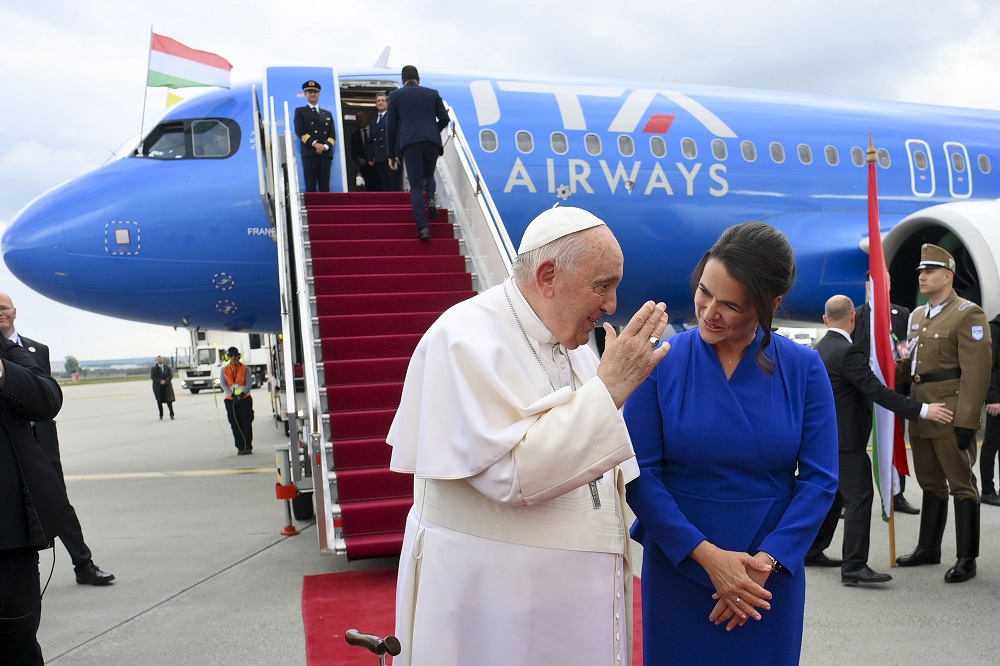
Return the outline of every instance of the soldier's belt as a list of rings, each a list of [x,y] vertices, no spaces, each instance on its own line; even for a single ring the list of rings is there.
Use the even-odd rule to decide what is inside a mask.
[[[960,378],[962,373],[960,368],[945,370],[933,372],[921,373],[913,375],[913,383],[921,383],[936,382]]]

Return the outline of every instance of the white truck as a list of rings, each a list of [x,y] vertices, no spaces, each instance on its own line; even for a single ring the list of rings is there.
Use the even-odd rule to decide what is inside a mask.
[[[218,390],[220,369],[228,360],[227,351],[231,346],[240,349],[242,362],[250,368],[253,376],[253,384],[255,388],[262,387],[268,378],[271,359],[271,343],[270,336],[263,334],[221,331],[191,330],[191,347],[177,349],[176,359],[178,374],[182,388],[196,394],[203,390]]]

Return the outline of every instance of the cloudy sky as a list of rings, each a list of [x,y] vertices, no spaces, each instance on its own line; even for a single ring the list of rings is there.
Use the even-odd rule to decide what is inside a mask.
[[[391,46],[390,67],[415,64],[423,71],[436,69],[582,76],[735,86],[1000,109],[1000,89],[995,74],[1000,57],[1000,4],[992,0],[961,0],[951,3],[902,0],[820,2],[816,0],[664,0],[630,3],[601,0],[475,0],[443,0],[358,2],[274,0],[134,0],[128,4],[110,0],[51,0],[43,3],[7,2],[0,5],[0,226],[4,226],[24,204],[53,186],[97,167],[138,134],[142,115],[150,27],[191,47],[218,53],[234,64],[232,81],[258,79],[266,66],[370,66],[385,46]],[[18,329],[51,345],[54,359],[70,354],[87,360],[166,353],[188,340],[186,331],[113,319],[68,308],[31,292],[0,265],[0,290],[10,292],[18,308]],[[147,129],[165,105],[166,89],[150,89],[146,98]]]

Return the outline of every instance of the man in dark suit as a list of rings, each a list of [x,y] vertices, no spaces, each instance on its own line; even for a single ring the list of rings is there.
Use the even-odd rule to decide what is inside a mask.
[[[855,345],[859,347],[867,358],[870,354],[870,303],[866,302],[856,308],[856,324],[853,337]],[[899,359],[897,348],[907,338],[907,329],[910,312],[908,308],[891,303],[891,328],[894,356]],[[920,513],[919,509],[911,505],[906,499],[904,494],[906,477],[899,474],[899,493],[895,494],[893,502],[895,512],[916,515]],[[909,381],[896,386],[895,390],[904,395],[909,394]],[[866,293],[870,295],[870,273],[866,273]],[[901,423],[905,431],[905,420],[901,420]]]
[[[365,185],[366,190],[370,190],[374,179],[373,175],[372,158],[371,129],[367,112],[359,111],[355,114],[358,127],[351,134],[351,156]]]
[[[386,129],[388,102],[388,95],[384,93],[378,93],[375,99],[377,115],[370,125],[372,129],[371,136],[371,143],[373,178],[373,182],[367,189],[371,191],[392,191],[397,192],[401,190],[401,172],[391,169],[389,165],[389,152],[386,140]]]
[[[332,113],[319,107],[318,103],[321,87],[318,82],[311,80],[304,83],[302,87],[308,103],[307,105],[296,108],[294,118],[294,129],[301,142],[300,148],[305,182],[306,192],[329,192],[332,161],[336,130]]]
[[[164,415],[163,410],[163,404],[167,403],[170,418],[172,421],[175,417],[173,406],[175,399],[174,391],[172,383],[173,372],[162,356],[157,356],[156,361],[150,372],[153,393],[156,399],[159,415],[159,419],[162,420]]]
[[[74,566],[77,583],[100,586],[109,584],[116,578],[113,574],[102,571],[93,561],[91,551],[84,541],[81,524],[73,506],[67,502],[67,514],[64,518],[65,527],[59,536],[70,556]],[[24,349],[47,376],[51,376],[49,347],[17,333],[14,326],[16,311],[11,299],[6,293],[0,292],[0,332],[7,339]],[[50,460],[65,494],[65,484],[61,462],[56,424],[55,420],[36,420],[32,426],[33,434]]]
[[[392,92],[389,97],[386,137],[390,160],[390,168],[398,170],[400,155],[406,170],[415,222],[418,230],[417,239],[430,240],[431,236],[427,220],[436,218],[438,214],[435,203],[435,169],[437,159],[443,152],[440,133],[449,123],[447,112],[437,90],[419,86],[419,75],[415,66],[409,65],[402,68],[402,87]]]
[[[40,666],[44,662],[37,636],[41,615],[41,592],[38,551],[51,547],[53,538],[62,533],[70,509],[64,486],[44,450],[32,434],[32,422],[51,421],[62,406],[62,395],[58,384],[35,363],[28,352],[5,338],[0,338],[0,659],[4,664]]]
[[[818,558],[829,544],[840,513],[840,503],[845,507],[843,550],[841,576],[843,584],[878,583],[890,581],[891,576],[873,571],[868,565],[871,513],[874,498],[871,461],[866,450],[872,424],[872,401],[910,419],[925,418],[940,423],[950,423],[953,414],[942,403],[922,405],[888,388],[880,382],[871,369],[868,358],[852,343],[851,334],[855,328],[855,307],[847,296],[837,295],[827,300],[824,321],[830,329],[816,346],[829,375],[834,394],[837,414],[840,472],[838,495],[806,559],[807,564]]]

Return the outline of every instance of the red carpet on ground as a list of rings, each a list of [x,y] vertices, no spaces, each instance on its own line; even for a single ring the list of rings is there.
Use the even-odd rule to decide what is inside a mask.
[[[308,666],[372,666],[378,659],[364,648],[348,646],[343,635],[351,628],[385,637],[394,631],[394,619],[396,568],[377,568],[340,573],[305,576],[303,581],[302,604],[307,662]],[[640,581],[636,577],[634,605],[635,639],[633,665],[642,666],[641,631],[641,602]]]

